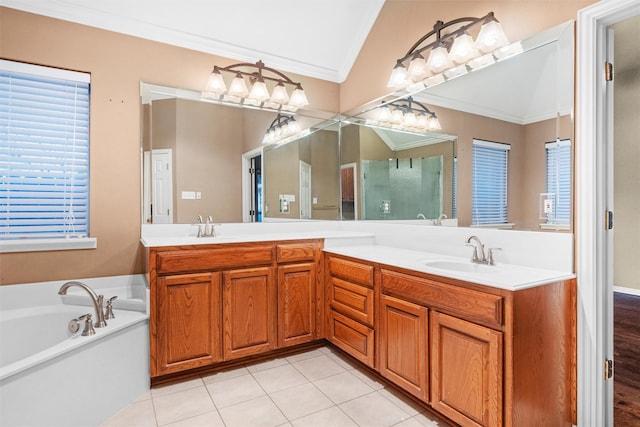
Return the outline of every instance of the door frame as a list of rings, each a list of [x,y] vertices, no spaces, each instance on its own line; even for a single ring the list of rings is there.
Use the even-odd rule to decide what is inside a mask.
[[[242,220],[244,223],[251,222],[251,217],[249,212],[252,205],[252,188],[251,190],[252,182],[249,170],[251,166],[251,159],[259,155],[262,156],[262,162],[264,165],[263,147],[259,147],[242,154]],[[263,176],[262,189],[264,189],[264,174]],[[262,206],[262,211],[264,215],[264,206]],[[264,196],[264,190],[262,190],[263,192],[262,196]],[[260,199],[264,201],[264,197]]]
[[[577,418],[578,426],[613,425],[613,380],[604,381],[604,360],[613,358],[612,349],[613,332],[612,273],[612,262],[609,231],[605,230],[605,210],[614,208],[610,205],[612,176],[608,161],[612,147],[612,128],[604,81],[604,64],[606,57],[606,29],[610,25],[640,13],[640,3],[636,0],[604,0],[577,12],[577,81],[576,104],[576,225],[576,270],[578,283],[577,330]]]

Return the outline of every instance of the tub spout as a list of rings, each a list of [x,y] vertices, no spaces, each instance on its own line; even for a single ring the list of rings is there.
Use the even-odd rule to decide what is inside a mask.
[[[79,287],[85,290],[91,297],[96,315],[96,319],[94,325],[97,328],[108,326],[104,317],[103,304],[104,295],[97,295],[90,287],[85,284],[81,282],[75,281],[71,281],[67,282],[61,286],[58,292],[59,295],[66,295],[67,291],[70,287],[75,286]]]

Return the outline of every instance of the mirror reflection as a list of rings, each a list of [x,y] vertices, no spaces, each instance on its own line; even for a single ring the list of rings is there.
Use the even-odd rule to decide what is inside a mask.
[[[143,223],[193,223],[198,215],[211,215],[216,222],[316,219],[345,220],[441,220],[442,225],[481,226],[527,230],[570,230],[571,225],[573,66],[573,23],[569,22],[520,42],[524,52],[424,90],[403,90],[366,105],[338,121],[332,113],[298,111],[295,117],[303,129],[311,129],[310,134],[287,144],[263,145],[261,141],[278,112],[216,103],[201,99],[201,93],[141,83],[144,123],[142,138],[143,166]],[[441,129],[432,132],[420,133],[384,128],[373,122],[376,108],[409,95],[436,113]],[[486,153],[496,151],[507,160],[491,162]],[[496,184],[494,174],[502,174]]]

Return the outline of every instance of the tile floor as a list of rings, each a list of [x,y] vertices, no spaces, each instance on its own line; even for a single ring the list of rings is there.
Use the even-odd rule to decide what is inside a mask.
[[[102,427],[202,426],[215,427],[301,426],[338,427],[342,426],[385,427],[437,427],[441,425],[422,408],[376,380],[330,347],[323,347],[311,351],[251,365],[244,366],[202,377],[153,389],[104,423]]]

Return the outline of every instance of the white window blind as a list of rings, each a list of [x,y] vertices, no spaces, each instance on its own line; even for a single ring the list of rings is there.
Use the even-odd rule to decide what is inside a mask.
[[[547,217],[547,223],[561,225],[570,225],[571,201],[571,144],[570,140],[559,140],[545,144],[546,150],[546,192],[553,195],[554,207],[552,214]]]
[[[472,205],[472,225],[497,224],[507,224],[507,190],[508,156],[510,145],[479,140],[473,140]]]
[[[0,60],[0,239],[8,240],[71,237],[84,237],[89,235],[89,106],[90,84],[89,74]]]

